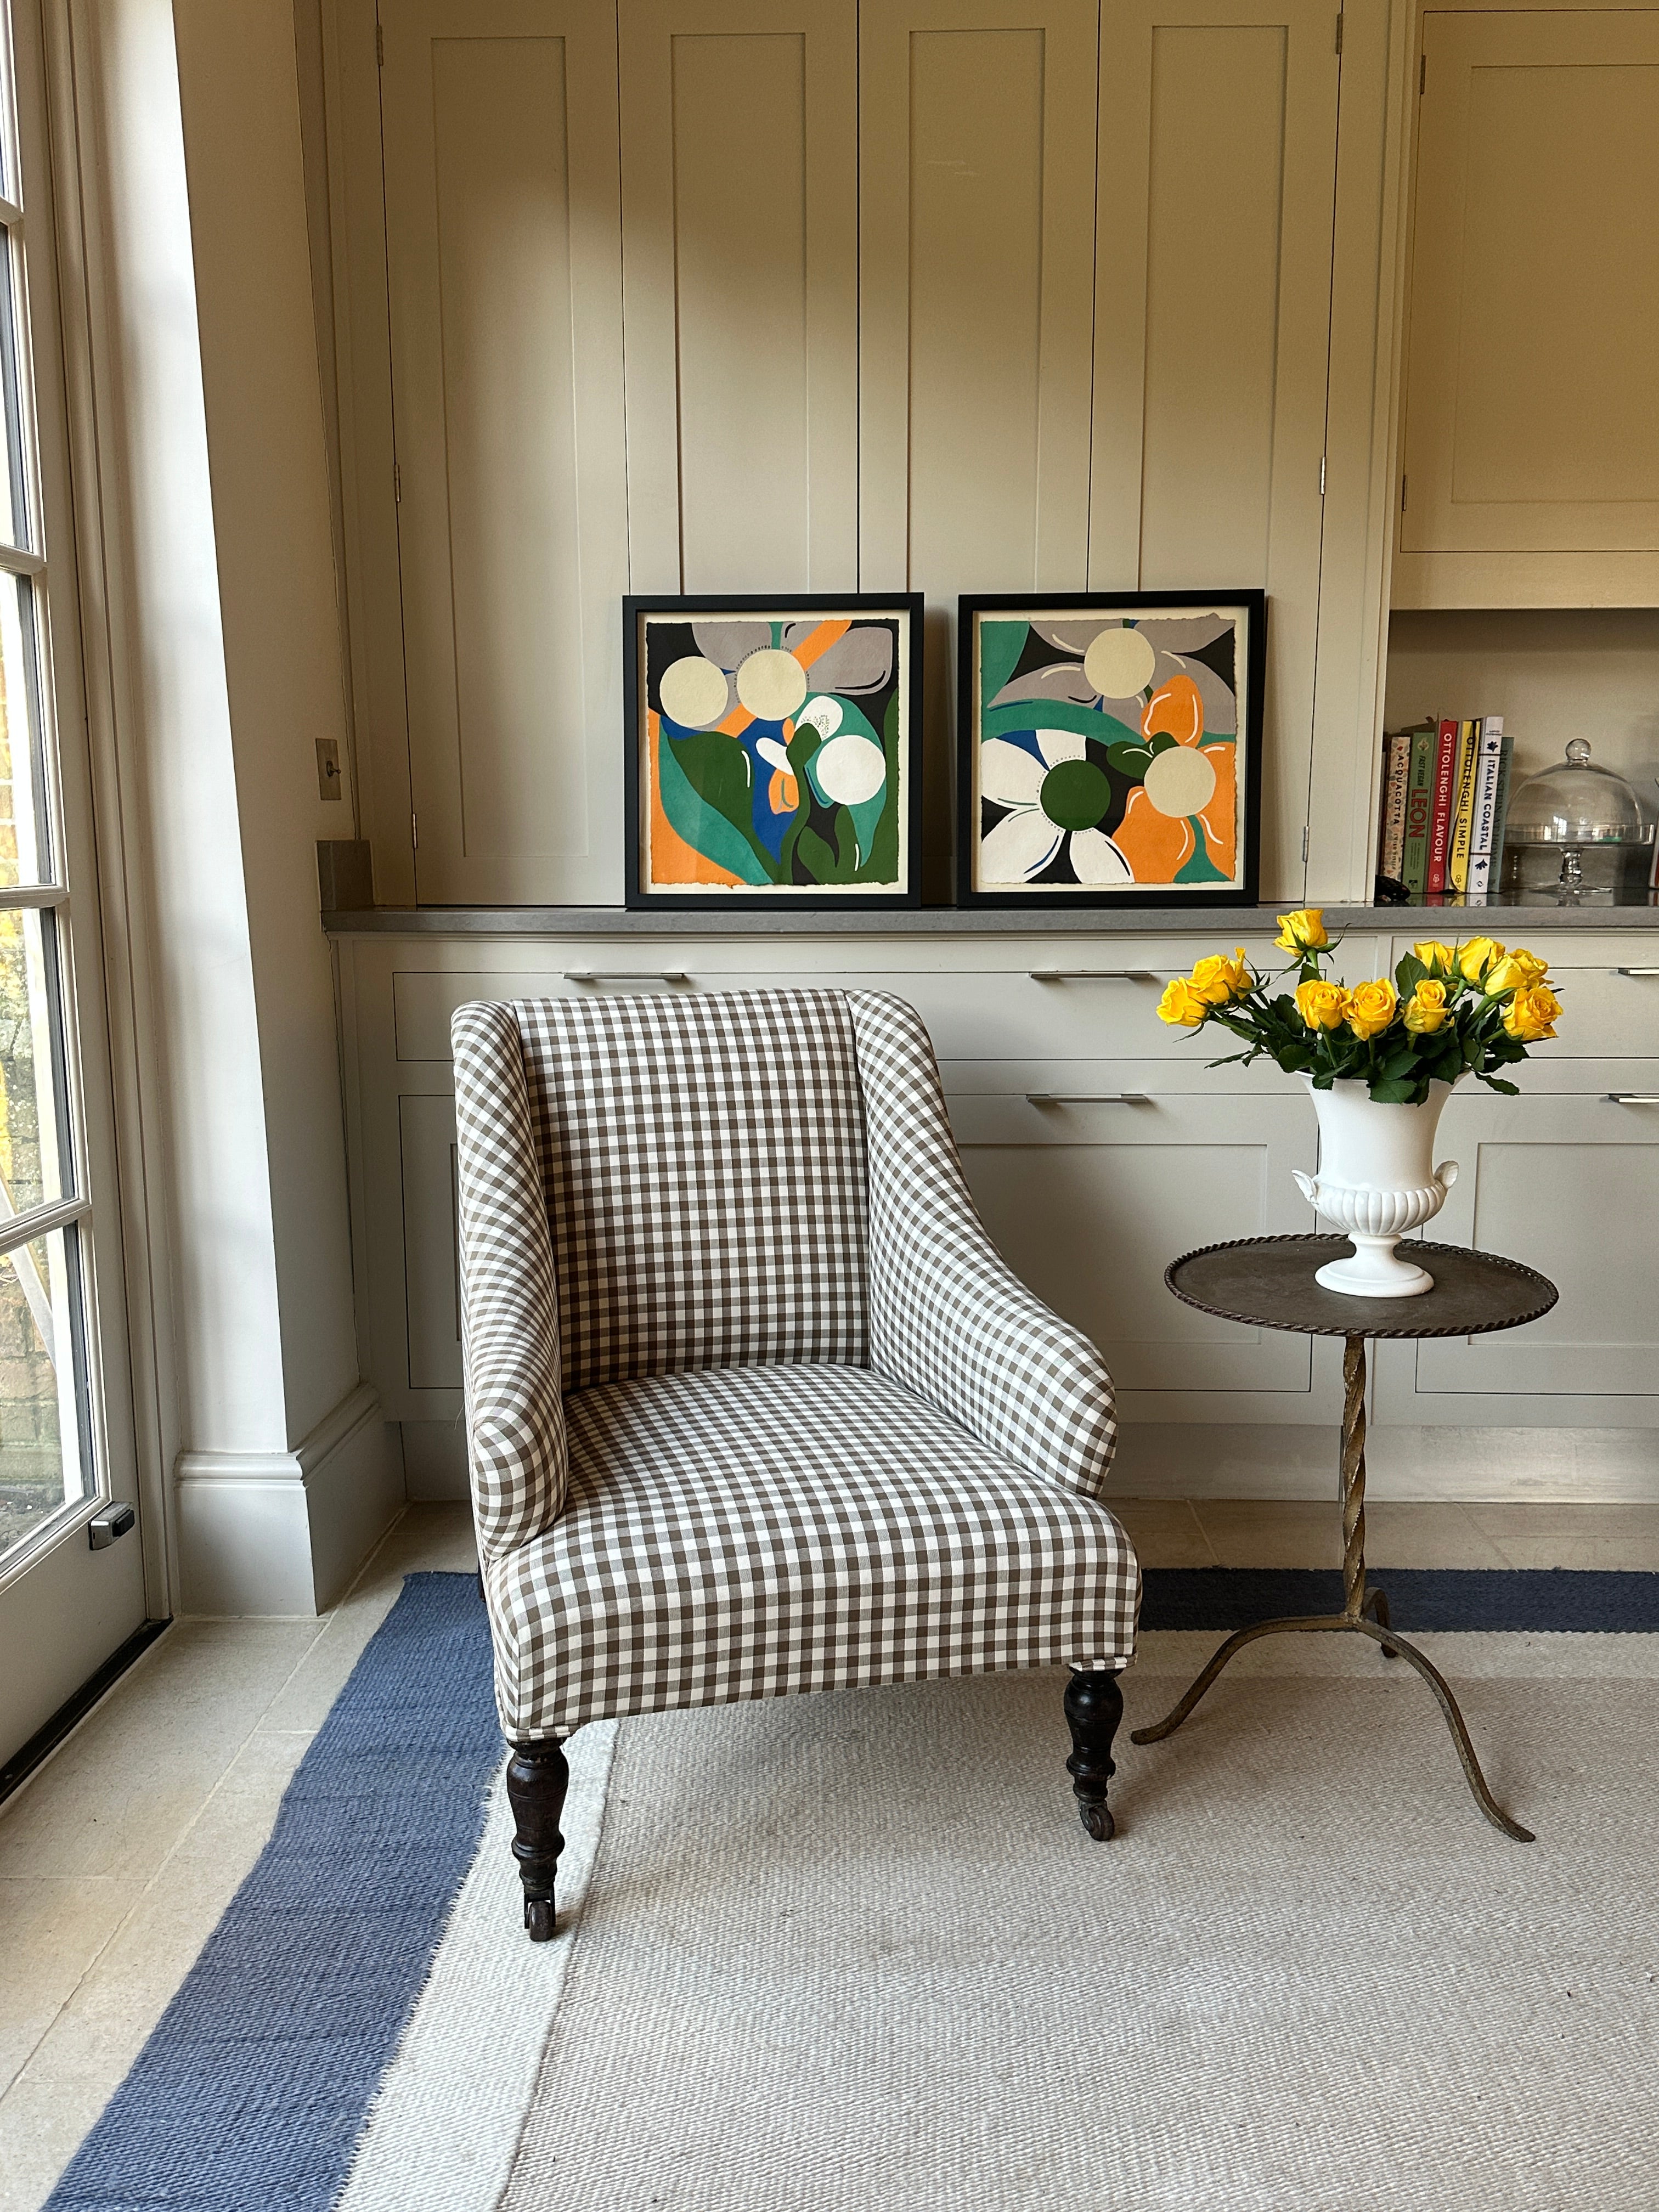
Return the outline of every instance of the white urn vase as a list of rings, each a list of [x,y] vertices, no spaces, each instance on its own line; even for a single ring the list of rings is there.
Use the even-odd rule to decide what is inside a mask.
[[[1431,1274],[1395,1255],[1398,1240],[1437,1214],[1459,1170],[1453,1160],[1433,1165],[1433,1148],[1440,1115],[1453,1086],[1437,1080],[1423,1104],[1374,1103],[1364,1081],[1340,1080],[1321,1091],[1305,1077],[1318,1118],[1320,1134],[1319,1170],[1314,1176],[1292,1170],[1300,1189],[1324,1218],[1352,1238],[1354,1253],[1317,1269],[1316,1280],[1332,1291],[1374,1298],[1419,1296],[1433,1287]]]

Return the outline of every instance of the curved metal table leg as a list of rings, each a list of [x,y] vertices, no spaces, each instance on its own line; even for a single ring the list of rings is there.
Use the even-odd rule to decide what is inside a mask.
[[[1390,1616],[1387,1597],[1382,1589],[1369,1589],[1361,1612],[1374,1619],[1382,1630],[1390,1629]],[[1392,1659],[1401,1656],[1397,1644],[1391,1638],[1382,1643],[1382,1656],[1386,1659]]]
[[[1131,1741],[1139,1745],[1163,1741],[1183,1723],[1234,1656],[1254,1640],[1274,1633],[1343,1627],[1342,1618],[1299,1617],[1274,1620],[1250,1626],[1233,1633],[1213,1656],[1176,1706],[1158,1723],[1131,1732]]]
[[[1516,1822],[1498,1806],[1486,1784],[1459,1706],[1447,1683],[1430,1661],[1407,1641],[1395,1636],[1392,1640],[1396,1655],[1407,1660],[1429,1684],[1440,1705],[1452,1735],[1471,1790],[1486,1819],[1503,1833],[1519,1842],[1535,1841],[1535,1835]],[[1384,1630],[1369,1620],[1360,1620],[1351,1626],[1385,1646],[1390,1640]]]
[[[1252,1625],[1232,1633],[1215,1653],[1175,1707],[1157,1724],[1132,1731],[1131,1741],[1139,1746],[1164,1740],[1184,1723],[1232,1658],[1250,1643],[1273,1633],[1357,1632],[1378,1644],[1385,1657],[1404,1657],[1431,1686],[1448,1723],[1474,1797],[1486,1819],[1502,1833],[1522,1843],[1536,1838],[1501,1810],[1488,1789],[1457,1703],[1445,1680],[1427,1658],[1391,1628],[1388,1601],[1382,1591],[1367,1589],[1364,1559],[1364,1340],[1353,1335],[1346,1341],[1344,1364],[1345,1396],[1340,1463],[1344,1545],[1343,1570],[1345,1610],[1340,1615],[1282,1618]]]

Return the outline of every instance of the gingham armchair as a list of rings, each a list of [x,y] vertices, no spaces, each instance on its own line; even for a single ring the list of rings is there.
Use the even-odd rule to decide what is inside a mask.
[[[453,1016],[468,1437],[472,1492],[530,1936],[550,1936],[566,1768],[560,1741],[593,1719],[801,1692],[1067,1662],[1073,1790],[1088,1833],[1105,1840],[1120,1673],[1133,1650],[1140,1576],[1127,1536],[1098,1498],[1116,1441],[1112,1383],[1097,1350],[1014,1278],[986,1237],[963,1182],[927,1033],[915,1011],[889,995],[825,989],[466,1004]]]

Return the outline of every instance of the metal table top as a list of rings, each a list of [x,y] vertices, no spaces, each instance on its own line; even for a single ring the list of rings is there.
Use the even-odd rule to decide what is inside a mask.
[[[1517,1261],[1479,1251],[1412,1240],[1401,1250],[1433,1273],[1435,1287],[1420,1296],[1401,1298],[1366,1298],[1327,1290],[1313,1279],[1317,1267],[1352,1250],[1347,1237],[1333,1234],[1249,1238],[1206,1248],[1182,1255],[1165,1272],[1166,1285],[1177,1297],[1197,1309],[1242,1323],[1311,1334],[1390,1340],[1462,1336],[1515,1328],[1540,1317],[1556,1304],[1559,1292],[1545,1276]]]

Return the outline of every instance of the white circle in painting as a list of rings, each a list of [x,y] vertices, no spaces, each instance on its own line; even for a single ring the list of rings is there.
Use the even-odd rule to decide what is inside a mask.
[[[1102,630],[1087,647],[1084,659],[1085,674],[1100,696],[1115,699],[1130,698],[1139,694],[1152,679],[1157,660],[1153,646],[1136,629],[1121,626]]]
[[[799,717],[800,725],[812,724],[826,739],[836,732],[844,718],[842,704],[837,698],[822,694],[804,708]]]
[[[874,797],[885,781],[885,760],[882,750],[856,732],[847,732],[826,742],[811,762],[814,778],[826,799],[834,803],[855,806]]]
[[[780,721],[795,713],[806,696],[808,686],[805,670],[793,654],[777,648],[765,648],[750,654],[738,667],[735,684],[739,702],[757,720]]]
[[[1156,811],[1170,817],[1186,817],[1200,812],[1213,795],[1217,781],[1215,768],[1205,753],[1189,746],[1174,745],[1155,755],[1146,771],[1144,781],[1148,800]]]
[[[708,659],[695,655],[678,659],[663,672],[659,689],[662,711],[673,721],[684,728],[697,728],[723,718],[727,701],[727,680],[724,672]]]

